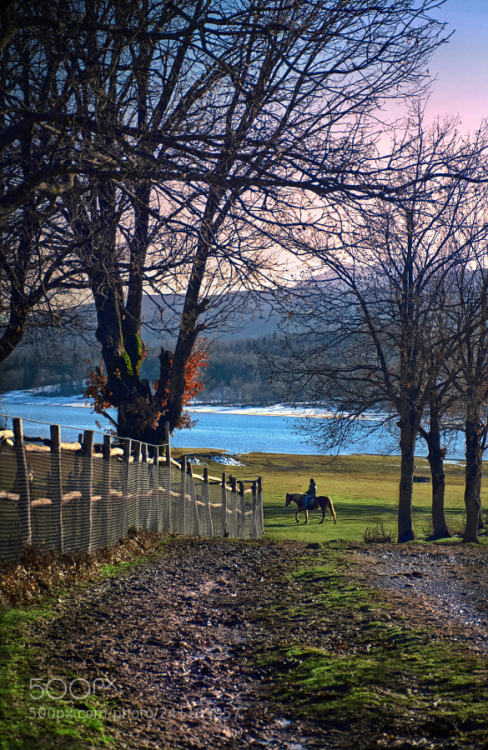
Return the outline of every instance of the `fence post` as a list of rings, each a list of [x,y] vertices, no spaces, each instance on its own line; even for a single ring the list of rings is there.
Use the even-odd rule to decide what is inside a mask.
[[[59,425],[50,425],[50,437],[51,441],[50,450],[50,473],[49,494],[51,498],[53,511],[53,518],[56,549],[62,553],[64,549],[63,528],[62,505],[62,485],[61,444],[60,428]]]
[[[31,509],[31,504],[29,478],[29,474],[24,444],[22,421],[20,418],[14,418],[13,422],[17,468],[16,484],[19,494],[19,506],[18,506],[20,526],[20,541],[21,549],[32,542]]]
[[[171,477],[171,437],[169,431],[169,422],[164,422],[164,439],[166,451],[166,463],[168,467],[169,475]]]
[[[187,461],[187,471],[189,478],[189,492],[191,499],[191,504],[193,508],[193,534],[200,537],[200,523],[195,482],[193,478],[193,471],[191,461]]]
[[[223,526],[223,536],[228,538],[229,534],[229,529],[227,521],[227,479],[225,471],[222,475],[222,504]]]
[[[264,531],[264,510],[263,506],[262,485],[262,480],[261,476],[257,476],[257,484],[258,516],[259,521],[258,528],[258,532],[260,538],[263,535]]]
[[[156,479],[158,471],[157,466],[157,449],[147,443],[143,443],[143,460],[144,464],[143,471],[144,483],[145,511],[143,528],[153,531],[157,531],[157,514],[158,510],[157,497],[157,483]],[[152,456],[152,463],[149,462]]]
[[[231,489],[231,517],[232,521],[231,530],[231,536],[238,537],[238,519],[237,496],[237,480],[232,474],[229,478]]]
[[[131,454],[131,438],[122,438],[123,448],[123,460],[124,464],[123,469],[122,490],[122,506],[123,510],[121,516],[121,520],[120,537],[123,538],[127,537],[128,533],[129,503],[129,499],[128,495],[129,485],[130,460]]]
[[[210,537],[214,537],[214,532],[212,514],[211,510],[210,495],[209,481],[208,468],[204,466],[203,471],[203,484],[202,493],[206,510],[208,515],[209,531]],[[225,534],[225,527],[224,532]]]
[[[257,515],[257,480],[252,482],[252,502],[251,523],[250,532],[251,538],[255,538],[258,536],[257,527],[258,522]]]
[[[153,492],[154,522],[153,520],[154,529],[158,534],[162,529],[162,495],[160,489],[161,482],[160,481],[160,446],[153,446],[153,462],[152,485]]]
[[[145,442],[141,442],[141,460],[139,470],[140,470],[141,480],[139,506],[140,510],[139,515],[139,523],[141,528],[147,530],[149,529],[151,513],[151,505],[150,482],[150,470],[148,462],[148,446]]]
[[[171,475],[172,471],[171,462],[171,451],[169,421],[164,421],[163,426],[163,434],[164,444],[161,448],[165,454],[165,478],[165,489],[166,491],[163,496],[165,498],[166,506],[163,524],[163,530],[172,531],[172,506],[171,483]]]
[[[246,538],[246,522],[245,499],[245,490],[243,482],[239,482],[239,495],[240,499],[241,521],[241,527],[240,534],[237,535],[241,538]]]
[[[88,553],[91,551],[92,537],[92,494],[93,472],[93,453],[94,431],[85,429],[83,437],[83,448],[81,482],[81,542]]]
[[[112,506],[111,497],[111,435],[104,435],[102,454],[103,458],[102,465],[102,506],[103,512],[101,515],[101,522],[103,525],[102,533],[100,535],[100,540],[101,544],[112,544],[116,541],[112,538],[110,526],[114,514]]]
[[[132,491],[132,496],[135,508],[134,517],[134,525],[136,528],[140,528],[140,518],[141,514],[140,505],[140,477],[141,445],[140,441],[133,440],[132,443],[133,463],[132,472],[133,476]]]
[[[186,492],[186,473],[187,469],[186,464],[186,456],[182,455],[180,461],[181,473],[180,482],[181,510],[182,522],[182,526],[181,533],[186,534],[187,532],[187,515]]]

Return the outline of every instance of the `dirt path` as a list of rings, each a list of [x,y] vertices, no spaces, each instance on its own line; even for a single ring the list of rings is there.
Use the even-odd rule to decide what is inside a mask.
[[[363,570],[363,574],[369,585],[382,589],[398,593],[400,602],[408,613],[412,624],[427,626],[448,638],[481,652],[488,653],[488,551],[485,547],[420,545],[410,544],[406,545],[371,545],[355,552],[355,559]]]
[[[343,727],[290,719],[266,699],[266,668],[256,666],[255,654],[285,643],[292,626],[293,636],[310,645],[324,645],[340,653],[348,636],[334,612],[322,614],[315,622],[300,617],[299,605],[307,600],[306,586],[285,580],[283,573],[304,564],[304,555],[312,565],[319,551],[296,544],[242,543],[196,540],[171,540],[161,558],[123,575],[94,584],[60,602],[48,628],[33,634],[33,640],[43,644],[43,655],[38,664],[39,675],[58,675],[98,682],[100,695],[113,707],[108,723],[117,748],[225,749],[264,748],[295,750],[347,748],[355,744]],[[441,597],[450,576],[446,557],[425,558],[425,549],[404,555],[404,547],[351,549],[351,561],[359,562],[365,580],[394,589],[392,604],[431,626],[437,632],[455,640],[467,627],[454,611],[447,621]],[[479,647],[488,644],[487,622],[474,619],[481,635],[470,644]],[[269,617],[278,603],[297,613],[285,619]],[[466,576],[476,581],[480,558],[468,560]],[[450,595],[451,606],[464,609],[459,593]],[[417,590],[402,584],[428,584],[431,589]],[[488,619],[485,604],[483,617]]]
[[[266,601],[276,598],[276,585],[283,588],[282,597],[290,598],[293,586],[274,580],[270,591],[271,580],[281,576],[279,568],[292,561],[297,549],[271,545],[181,541],[172,545],[161,559],[127,575],[107,580],[90,588],[81,596],[70,598],[59,607],[59,617],[47,633],[38,634],[52,646],[43,658],[51,674],[72,674],[101,685],[105,682],[103,698],[113,698],[114,712],[111,722],[117,748],[236,748],[263,747],[295,750],[324,747],[324,735],[320,728],[290,721],[272,713],[260,697],[260,670],[247,664],[248,657],[280,635],[269,631],[268,623],[260,620],[259,611],[266,608]]]

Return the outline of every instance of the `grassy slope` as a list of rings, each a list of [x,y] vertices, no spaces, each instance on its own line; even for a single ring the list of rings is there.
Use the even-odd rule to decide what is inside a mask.
[[[260,474],[263,479],[265,526],[265,535],[276,540],[293,539],[310,542],[339,540],[362,541],[365,529],[381,522],[396,535],[399,472],[399,458],[361,455],[340,457],[336,459],[320,456],[261,454],[255,453],[240,457],[246,467],[228,468],[239,478],[251,478]],[[284,508],[286,492],[305,492],[312,476],[317,481],[319,493],[332,497],[337,516],[337,525],[327,516],[323,525],[319,525],[320,513],[312,513],[309,525],[303,524],[304,516],[300,515],[300,525],[296,525],[294,514],[295,505]],[[461,532],[464,521],[464,468],[456,464],[446,464],[446,514],[453,533]],[[429,535],[431,522],[431,484],[414,483],[413,516],[416,534],[420,539]],[[429,476],[428,462],[424,459],[416,459],[415,475]],[[210,464],[213,475],[220,469]]]

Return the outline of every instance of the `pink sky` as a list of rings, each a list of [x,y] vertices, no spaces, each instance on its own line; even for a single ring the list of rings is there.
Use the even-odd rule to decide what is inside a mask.
[[[449,30],[455,31],[450,41],[439,49],[432,58],[429,67],[430,74],[436,78],[432,85],[432,91],[427,110],[428,118],[438,115],[460,115],[463,130],[472,130],[478,127],[483,117],[488,117],[488,0],[448,0],[436,13],[436,18],[447,22]]]

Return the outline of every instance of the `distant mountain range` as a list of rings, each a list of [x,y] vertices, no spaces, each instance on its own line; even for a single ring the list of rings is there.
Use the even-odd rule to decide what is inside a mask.
[[[278,328],[281,318],[273,309],[271,295],[264,294],[257,298],[249,292],[236,292],[225,296],[219,303],[219,308],[221,312],[221,320],[226,319],[219,327],[210,322],[209,333],[211,337],[223,342],[228,342],[247,339],[259,338],[273,334]],[[178,319],[178,313],[183,308],[184,298],[180,295],[163,295],[159,296],[145,296],[143,300],[143,317],[145,321],[142,337],[147,344],[157,344],[161,339],[161,333],[156,329],[161,327],[161,321],[166,329],[175,329]],[[211,309],[208,317],[212,318],[213,310]],[[161,319],[161,310],[163,314]]]
[[[259,358],[245,342],[270,336],[278,330],[280,318],[273,310],[270,295],[255,299],[250,293],[240,292],[219,299],[220,313],[213,322],[212,309],[208,313],[210,326],[206,335],[210,348],[210,363],[205,377],[210,391],[216,389],[220,392],[232,383],[234,400],[239,400],[238,394],[247,383],[252,383],[255,391],[250,399],[264,394],[266,373],[256,374],[261,367]],[[90,369],[101,361],[100,351],[95,337],[96,317],[93,305],[88,305],[80,312],[84,324],[78,329],[53,332],[32,329],[8,359],[3,363],[0,373],[0,391],[57,384],[80,391]],[[178,313],[182,309],[184,297],[175,295],[167,295],[156,299],[147,295],[143,300],[143,324],[142,337],[148,351],[143,365],[144,377],[153,379],[158,377],[158,355],[160,346],[171,347],[177,329]],[[240,353],[233,350],[245,343],[246,347],[245,365]],[[223,319],[225,323],[219,326],[213,325]],[[250,372],[251,362],[255,370]]]

